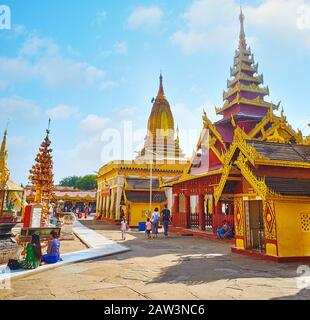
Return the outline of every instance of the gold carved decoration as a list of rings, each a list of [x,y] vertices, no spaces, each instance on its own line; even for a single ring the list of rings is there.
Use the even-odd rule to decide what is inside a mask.
[[[219,200],[224,188],[228,177],[232,166],[231,164],[229,165],[225,165],[223,169],[222,175],[219,183],[214,189],[214,194],[215,204],[217,204]]]
[[[274,201],[270,200],[268,200],[263,202],[263,215],[265,231],[265,239],[268,240],[277,240],[276,225],[276,221],[274,205]]]
[[[260,196],[265,202],[266,198],[268,189],[263,178],[260,178],[256,177],[246,163],[247,161],[243,154],[241,153],[240,153],[237,160],[236,159],[235,164],[240,168],[241,172],[244,177],[254,189],[258,196]]]
[[[235,234],[238,236],[244,236],[244,216],[243,203],[243,199],[241,198],[235,198],[234,201],[234,212],[235,230]]]

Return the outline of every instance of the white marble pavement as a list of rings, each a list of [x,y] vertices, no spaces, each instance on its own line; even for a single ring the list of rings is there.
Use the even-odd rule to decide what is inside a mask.
[[[109,239],[86,227],[80,223],[81,222],[76,221],[73,228],[73,231],[75,234],[89,249],[82,250],[64,254],[61,254],[63,261],[59,262],[55,264],[48,264],[37,268],[32,270],[17,270],[11,271],[4,265],[0,265],[0,291],[1,289],[1,285],[5,285],[5,281],[9,280],[13,278],[21,277],[44,271],[51,269],[57,268],[61,266],[69,264],[98,258],[118,253],[129,251],[130,249],[127,247]]]

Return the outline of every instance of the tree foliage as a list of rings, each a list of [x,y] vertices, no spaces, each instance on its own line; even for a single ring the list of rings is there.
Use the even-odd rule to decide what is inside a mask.
[[[59,184],[61,186],[71,187],[75,189],[84,190],[92,190],[97,188],[97,176],[95,175],[87,175],[80,177],[76,176],[66,177],[61,180]]]

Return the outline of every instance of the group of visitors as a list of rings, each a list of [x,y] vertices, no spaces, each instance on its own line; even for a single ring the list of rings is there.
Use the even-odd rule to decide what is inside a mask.
[[[62,260],[60,256],[60,242],[58,239],[58,235],[56,231],[52,230],[50,234],[49,240],[47,246],[47,253],[42,255],[42,248],[45,247],[41,245],[40,235],[34,234],[32,235],[31,242],[27,244],[21,254],[23,258],[16,260],[11,259],[8,263],[8,267],[12,270],[23,269],[35,269],[41,265],[47,264],[51,264],[56,263]]]
[[[146,231],[146,235],[148,239],[153,239],[158,237],[158,232],[159,222],[161,221],[162,224],[164,228],[164,234],[167,238],[168,234],[168,229],[170,222],[170,220],[171,216],[170,211],[167,207],[167,205],[165,205],[160,215],[158,207],[157,209],[156,207],[154,211],[151,216],[152,217],[147,216]]]
[[[73,211],[78,219],[82,219],[84,216],[84,219],[88,219],[86,218],[90,215],[91,211],[91,207],[89,207],[86,205],[82,211],[79,207],[74,208]]]
[[[153,239],[158,238],[158,234],[159,222],[161,222],[164,228],[164,234],[167,238],[168,234],[168,228],[170,223],[171,215],[170,211],[167,207],[167,205],[165,205],[160,215],[158,207],[157,209],[156,207],[152,215],[149,211],[147,214],[147,219],[145,227],[145,232],[147,239]],[[122,240],[125,240],[126,238],[127,223],[126,218],[124,214],[121,214],[121,222]]]

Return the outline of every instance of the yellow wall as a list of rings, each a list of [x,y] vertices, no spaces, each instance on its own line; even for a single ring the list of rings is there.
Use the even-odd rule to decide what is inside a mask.
[[[310,256],[310,231],[302,231],[301,215],[302,213],[306,214],[310,214],[310,202],[301,199],[297,199],[293,201],[276,201],[275,205],[277,228],[278,252],[279,256]]]
[[[134,226],[138,227],[138,223],[141,222],[146,222],[146,213],[149,209],[149,203],[130,203],[130,219],[129,224],[134,227]],[[158,210],[161,210],[161,205],[159,204],[156,204],[152,205],[152,213],[156,207],[160,209]]]

